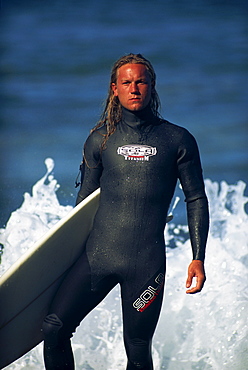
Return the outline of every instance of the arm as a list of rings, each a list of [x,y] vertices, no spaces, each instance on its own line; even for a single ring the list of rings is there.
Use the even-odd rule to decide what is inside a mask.
[[[193,294],[201,291],[203,287],[204,283],[206,279],[204,267],[205,251],[206,245],[209,226],[209,222],[208,203],[206,198],[200,198],[187,204],[187,213],[189,229],[191,244],[192,245],[193,259],[188,268],[188,277],[186,283],[186,288],[190,288],[192,284],[194,276],[196,279],[196,286],[191,288],[185,292],[189,294]]]
[[[209,226],[209,221],[208,202],[205,192],[199,153],[197,145],[194,138],[187,132],[179,152],[178,166],[179,172],[179,178],[186,198],[185,200],[187,204],[187,216],[191,243],[193,256],[193,260],[188,267],[188,275],[186,283],[186,288],[191,288],[194,276],[196,279],[196,286],[189,289],[185,292],[192,294],[200,292],[206,279],[204,268],[205,251]]]
[[[80,167],[81,175],[81,184],[80,189],[78,193],[76,201],[76,205],[79,203],[100,186],[100,180],[102,173],[103,168],[101,158],[101,136],[96,132],[89,136],[84,146],[83,161]]]

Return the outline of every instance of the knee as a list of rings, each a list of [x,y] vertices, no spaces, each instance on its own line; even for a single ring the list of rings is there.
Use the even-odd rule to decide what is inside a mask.
[[[56,314],[50,314],[44,319],[42,329],[44,337],[45,345],[49,347],[55,347],[58,345],[59,337],[60,332],[63,326],[63,322],[60,320]]]
[[[126,341],[126,345],[128,360],[128,365],[127,369],[132,370],[138,369],[143,370],[152,370],[153,368],[151,352],[151,345],[150,341],[146,341],[138,338],[136,338],[131,340],[127,343]]]

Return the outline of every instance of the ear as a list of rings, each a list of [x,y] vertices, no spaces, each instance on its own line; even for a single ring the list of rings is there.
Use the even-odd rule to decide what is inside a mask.
[[[115,83],[112,83],[111,86],[112,90],[114,94],[114,96],[118,96],[118,94],[117,87]]]

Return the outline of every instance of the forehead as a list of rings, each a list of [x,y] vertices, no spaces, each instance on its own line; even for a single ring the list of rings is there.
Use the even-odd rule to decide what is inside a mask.
[[[150,78],[150,75],[145,65],[141,64],[132,63],[128,63],[120,67],[117,71],[117,78],[123,79],[128,78],[142,78],[140,77],[146,78]]]

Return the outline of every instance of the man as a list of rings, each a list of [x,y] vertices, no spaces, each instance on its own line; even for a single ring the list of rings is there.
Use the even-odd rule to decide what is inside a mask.
[[[77,200],[77,204],[100,186],[101,190],[100,204],[94,222],[93,229],[87,242],[86,249],[62,284],[52,304],[49,315],[45,319],[43,328],[45,340],[44,349],[46,369],[74,369],[70,340],[72,333],[82,320],[108,293],[118,283],[121,287],[124,339],[128,361],[127,370],[137,369],[148,370],[153,369],[151,350],[152,339],[161,309],[165,272],[165,254],[164,231],[168,209],[175,190],[177,179],[180,180],[186,199],[189,229],[194,260],[189,265],[186,286],[190,294],[201,291],[205,280],[204,265],[205,248],[208,230],[208,205],[205,193],[199,154],[195,140],[187,130],[162,119],[158,114],[159,100],[155,87],[156,76],[150,62],[141,55],[130,54],[119,59],[113,67],[106,106],[100,122],[92,131],[85,144],[81,185]],[[196,287],[191,287],[193,277],[196,277]]]

